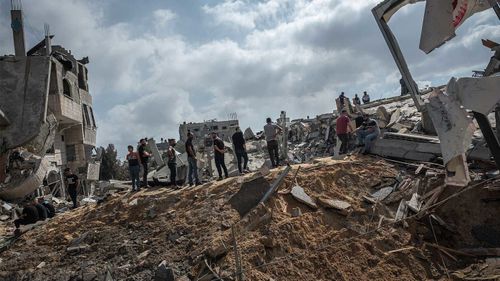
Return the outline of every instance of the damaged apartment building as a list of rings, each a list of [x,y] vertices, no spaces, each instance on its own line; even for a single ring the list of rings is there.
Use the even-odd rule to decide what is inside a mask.
[[[81,179],[98,180],[99,164],[92,157],[96,142],[96,132],[97,126],[92,107],[92,97],[89,93],[87,64],[88,58],[78,60],[67,50],[61,46],[52,46],[48,26],[45,27],[45,38],[29,50],[25,48],[23,13],[19,5],[14,2],[11,11],[15,55],[0,56],[0,199],[18,201],[35,192],[39,195],[49,194],[65,196],[61,170],[67,167],[80,176]]]

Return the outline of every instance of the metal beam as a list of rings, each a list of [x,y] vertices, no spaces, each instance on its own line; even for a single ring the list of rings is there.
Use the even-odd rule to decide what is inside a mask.
[[[423,106],[423,102],[419,94],[418,86],[413,79],[398,43],[395,37],[387,23],[384,17],[387,11],[394,8],[394,6],[400,5],[406,1],[400,0],[395,0],[391,1],[386,1],[371,10],[379,27],[382,33],[390,51],[406,85],[415,104],[415,105],[420,112],[425,111],[425,106]]]

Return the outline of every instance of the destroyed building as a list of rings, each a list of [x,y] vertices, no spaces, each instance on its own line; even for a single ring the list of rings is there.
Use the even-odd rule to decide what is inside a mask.
[[[95,147],[97,126],[92,106],[92,97],[89,92],[87,63],[89,58],[78,60],[67,50],[60,46],[51,44],[52,37],[46,25],[46,37],[27,52],[25,46],[22,10],[14,4],[11,13],[15,55],[0,56],[0,115],[2,120],[0,130],[0,198],[6,200],[20,200],[41,187],[44,193],[64,195],[64,187],[60,170],[67,167],[86,178],[98,180],[99,164],[92,159],[92,152]],[[52,190],[45,190],[43,185],[44,179],[51,185]]]
[[[184,122],[179,126],[179,134],[180,138],[184,143],[187,139],[187,133],[190,132],[194,134],[194,141],[198,144],[203,144],[204,139],[212,132],[216,132],[222,140],[226,140],[230,139],[235,130],[236,127],[239,127],[239,121],[236,119],[232,120],[218,121],[216,119],[212,119],[204,122],[195,123],[191,122],[188,123]]]

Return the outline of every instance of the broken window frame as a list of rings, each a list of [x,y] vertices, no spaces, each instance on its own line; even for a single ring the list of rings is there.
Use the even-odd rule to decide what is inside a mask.
[[[65,78],[64,77],[62,81],[63,87],[63,95],[68,98],[73,99],[73,93],[72,86],[69,80]]]

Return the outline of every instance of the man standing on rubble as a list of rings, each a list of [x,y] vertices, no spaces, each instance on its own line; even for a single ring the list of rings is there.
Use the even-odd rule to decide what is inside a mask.
[[[234,147],[237,159],[239,173],[241,174],[245,171],[247,171],[248,157],[246,150],[246,142],[242,133],[239,127],[236,127],[236,131],[232,136],[232,140]],[[243,160],[244,162],[243,168],[242,169],[242,164]]]
[[[373,144],[376,140],[380,134],[380,129],[376,120],[370,118],[369,119],[367,115],[363,115],[364,121],[363,125],[356,129],[356,133],[358,138],[358,146],[364,146],[363,151],[362,149],[362,154],[368,154]]]
[[[402,78],[400,79],[401,91],[401,96],[405,96],[404,95],[408,94],[408,92],[409,92],[405,82],[404,83],[404,79]]]
[[[222,169],[224,172],[225,178],[228,178],[228,171],[225,164],[224,160],[225,148],[224,142],[218,137],[216,132],[212,132],[213,145],[214,149],[214,158],[219,177],[218,180],[222,180],[223,179],[222,174]]]
[[[354,105],[361,105],[361,101],[357,94],[355,94],[355,96],[353,100]]]
[[[190,186],[192,186],[194,181],[196,185],[197,185],[201,184],[198,177],[198,172],[197,161],[196,152],[192,143],[194,136],[191,132],[188,132],[187,136],[187,140],[185,144],[185,148],[188,155],[188,181]]]
[[[339,99],[340,108],[344,108],[345,102],[345,96],[344,92],[341,92],[341,93],[338,99]]]
[[[140,171],[140,166],[139,161],[140,157],[138,153],[139,152],[134,152],[134,149],[132,145],[128,145],[128,152],[129,152],[126,157],[126,159],[128,162],[129,168],[129,172],[132,183],[132,192],[141,190],[140,189],[140,179],[139,175]]]
[[[146,152],[147,143],[147,139],[141,139],[138,151],[143,169],[143,186],[147,188],[148,186],[147,178],[148,172],[148,165],[149,157],[151,156],[149,152],[147,150]]]
[[[281,133],[282,132],[282,128],[276,124],[273,123],[270,117],[269,116],[266,120],[266,124],[267,123],[264,127],[264,132],[266,139],[269,156],[271,160],[272,166],[274,168],[278,166],[279,166],[279,148],[277,139],[277,135]]]
[[[352,126],[351,126],[350,122],[350,118],[348,117],[347,110],[343,109],[340,116],[337,118],[336,123],[336,132],[338,137],[341,141],[342,143],[340,147],[339,154],[346,154],[348,151],[349,147],[349,143],[350,133],[353,132]]]
[[[64,171],[65,179],[66,179],[66,183],[68,187],[68,192],[73,203],[73,208],[77,208],[77,194],[78,194],[77,190],[79,185],[78,176],[71,172],[70,168],[66,168]]]
[[[365,90],[362,98],[363,103],[366,104],[370,102],[370,97],[367,93]]]
[[[167,153],[168,161],[168,165],[170,172],[170,185],[177,189],[178,187],[176,183],[177,170],[176,157],[177,159],[176,152],[174,148],[176,144],[175,139],[168,139],[169,147]]]

